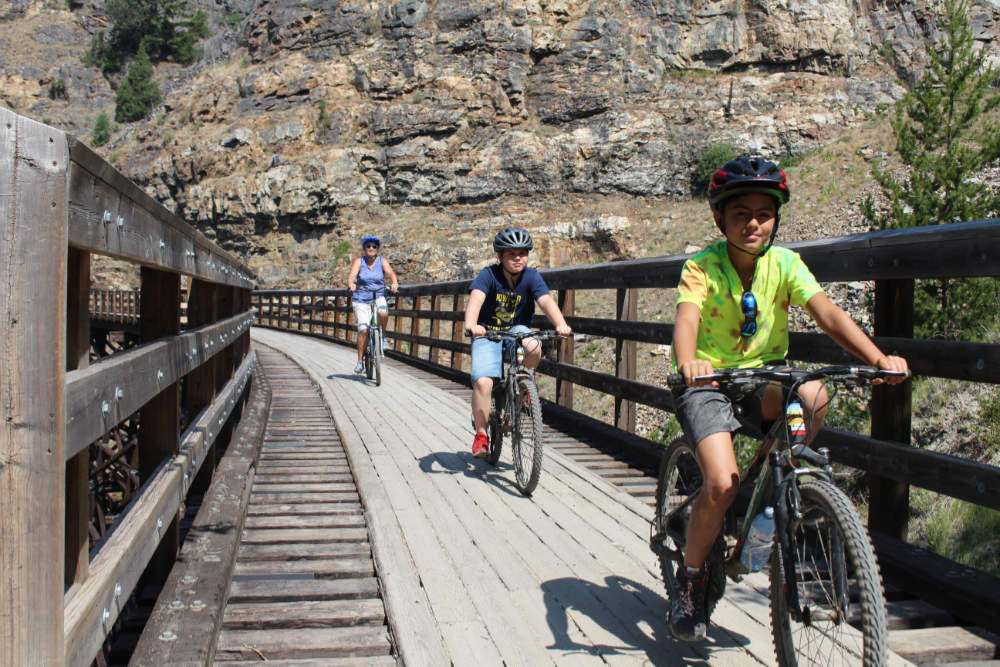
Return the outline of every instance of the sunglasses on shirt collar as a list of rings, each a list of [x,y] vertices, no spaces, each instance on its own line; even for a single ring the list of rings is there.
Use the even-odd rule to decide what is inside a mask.
[[[741,309],[745,319],[740,331],[741,335],[745,337],[753,336],[757,330],[757,304],[756,299],[753,293],[748,290],[743,293],[740,302]]]

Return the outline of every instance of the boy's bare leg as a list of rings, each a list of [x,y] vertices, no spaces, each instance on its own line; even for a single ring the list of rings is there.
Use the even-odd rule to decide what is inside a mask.
[[[486,433],[490,406],[490,399],[493,387],[493,379],[488,377],[478,378],[473,386],[472,405],[473,418],[475,427],[477,433]]]
[[[535,369],[539,364],[541,357],[541,345],[537,339],[533,338],[527,338],[522,340],[522,345],[525,351],[525,366],[530,369]]]
[[[701,569],[721,529],[726,511],[735,499],[739,488],[739,474],[730,432],[719,432],[711,435],[702,440],[695,449],[695,456],[702,470],[703,482],[702,490],[694,504],[688,526],[684,564],[689,567]]]

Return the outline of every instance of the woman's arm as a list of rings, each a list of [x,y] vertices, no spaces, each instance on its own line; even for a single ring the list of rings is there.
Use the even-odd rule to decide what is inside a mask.
[[[356,282],[360,269],[361,258],[359,257],[353,260],[347,283],[349,288],[352,292],[356,290]]]
[[[390,279],[390,291],[394,292],[398,291],[398,285],[397,276],[387,260],[383,258],[383,269],[385,276]]]

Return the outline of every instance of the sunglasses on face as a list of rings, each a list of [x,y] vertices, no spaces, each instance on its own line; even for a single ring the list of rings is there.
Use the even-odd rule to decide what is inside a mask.
[[[373,243],[367,243],[369,244],[365,244],[364,247],[365,249],[374,248],[378,248],[378,245]]]
[[[754,294],[748,290],[743,293],[740,302],[742,312],[745,318],[745,321],[742,326],[740,332],[742,336],[747,337],[753,336],[757,330],[757,303]]]

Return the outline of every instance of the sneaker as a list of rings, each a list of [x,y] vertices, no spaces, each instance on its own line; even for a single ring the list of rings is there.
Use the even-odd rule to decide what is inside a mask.
[[[354,368],[354,373],[356,374],[360,374],[364,372],[364,366],[362,362],[357,362]]]
[[[488,436],[484,433],[477,433],[474,439],[473,446],[472,445],[473,455],[477,458],[486,458],[489,453]]]
[[[678,568],[676,577],[678,589],[675,599],[671,600],[668,621],[669,629],[675,638],[685,641],[697,641],[705,638],[707,630],[707,616],[706,612],[707,592],[707,577],[704,569],[697,574],[688,574],[685,567],[681,564]]]

